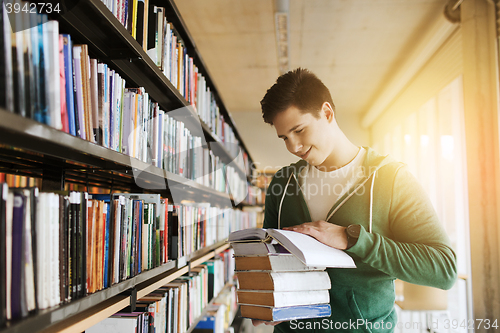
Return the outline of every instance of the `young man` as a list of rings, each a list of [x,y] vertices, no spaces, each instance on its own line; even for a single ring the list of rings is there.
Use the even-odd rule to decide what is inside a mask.
[[[334,332],[392,332],[397,321],[394,305],[395,298],[394,283],[395,278],[412,283],[446,289],[451,288],[456,280],[456,256],[425,192],[404,164],[389,157],[380,155],[368,147],[358,147],[349,141],[336,122],[334,105],[329,90],[313,73],[300,68],[280,76],[261,101],[264,121],[274,126],[279,137],[283,139],[288,150],[299,157],[299,161],[278,171],[271,182],[266,195],[264,228],[282,228],[307,234],[332,247],[346,251],[355,261],[357,269],[327,269],[333,286],[330,291],[331,317],[278,323],[275,327],[275,332],[329,331]],[[254,320],[254,325],[262,323]]]

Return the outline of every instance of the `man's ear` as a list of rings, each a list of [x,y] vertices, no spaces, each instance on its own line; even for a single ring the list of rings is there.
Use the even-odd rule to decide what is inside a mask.
[[[324,102],[322,105],[322,111],[325,115],[328,122],[332,122],[330,121],[334,120],[334,112],[332,107],[330,103],[328,102]]]

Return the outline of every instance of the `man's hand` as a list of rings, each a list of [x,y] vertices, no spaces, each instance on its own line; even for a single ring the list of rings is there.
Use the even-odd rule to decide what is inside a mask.
[[[259,326],[257,325],[263,324],[267,325],[274,326],[283,322],[284,321],[278,321],[274,322],[264,321],[253,319],[252,318],[252,322],[253,326]]]
[[[290,227],[286,227],[282,229],[289,230],[298,232],[309,235],[313,237],[322,243],[335,248],[343,250],[347,249],[347,236],[345,232],[345,227],[334,224],[321,220],[320,221],[310,222],[305,223]]]

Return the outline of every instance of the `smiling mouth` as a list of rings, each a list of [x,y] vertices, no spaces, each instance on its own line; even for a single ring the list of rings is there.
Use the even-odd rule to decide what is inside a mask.
[[[307,158],[310,152],[312,147],[310,147],[306,152],[306,153],[300,156],[303,160],[304,159]]]

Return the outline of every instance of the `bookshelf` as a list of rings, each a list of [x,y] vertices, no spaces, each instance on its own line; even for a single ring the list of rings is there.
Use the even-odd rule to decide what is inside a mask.
[[[42,191],[64,190],[66,183],[103,188],[113,192],[123,191],[134,193],[151,192],[170,198],[172,187],[177,191],[181,191],[185,200],[220,205],[231,203],[232,196],[126,155],[0,108],[0,172],[42,179]],[[132,86],[145,88],[150,98],[166,111],[184,108],[189,112],[178,117],[194,135],[204,137],[210,150],[226,164],[233,162],[235,158],[223,141],[201,118],[152,60],[138,43],[100,0],[50,1],[53,5],[59,3],[63,11],[59,14],[51,14],[50,18],[59,21],[60,32],[69,33],[76,42],[88,45],[90,56],[107,64]],[[161,286],[184,274],[194,267],[212,258],[230,246],[223,241],[141,273],[97,292],[45,310],[40,310],[20,320],[10,322],[4,327],[0,327],[0,333],[41,332],[80,332],[131,304],[131,300],[142,297]],[[176,32],[183,40],[188,51],[213,93],[226,123],[230,125],[239,143],[241,150],[248,154],[250,165],[252,161],[229,112],[225,107],[214,82],[173,1],[163,1],[158,4],[166,8],[168,20],[175,26]],[[238,173],[249,183],[252,170],[233,163]],[[152,187],[146,190],[137,185],[138,180]]]
[[[43,179],[42,186],[44,190],[59,190],[63,189],[64,180],[85,185],[104,187],[119,190],[143,191],[135,183],[139,180],[160,187],[166,187],[163,191],[156,191],[162,194],[166,194],[168,185],[174,185],[176,190],[183,190],[187,199],[198,201],[202,200],[216,204],[227,201],[230,197],[228,194],[220,192],[173,173],[169,172],[126,155],[92,143],[37,122],[0,109],[0,118],[4,121],[0,122],[0,172],[9,173],[15,173],[30,177],[38,177]],[[135,177],[132,164],[132,160],[135,167],[145,170]],[[47,179],[50,185],[44,186]],[[18,148],[13,151],[12,147]]]
[[[174,110],[185,106],[191,114],[180,118],[195,135],[201,135],[198,125],[200,124],[210,148],[227,163],[231,162],[234,158],[225,148],[221,141],[198,116],[185,99],[154,63],[138,43],[100,0],[84,0],[54,16],[59,22],[61,31],[67,31],[83,44],[88,44],[93,56],[111,65],[118,70],[125,80],[146,89],[152,99],[158,102],[160,106],[166,110]],[[216,99],[225,118],[235,131],[236,136],[244,151],[248,152],[237,130],[234,122],[223,102],[214,83],[210,78],[210,75],[173,1],[160,2],[167,10],[167,16],[172,22],[176,28],[177,33],[181,36],[188,49],[188,53],[193,55],[194,60],[200,70],[204,74],[211,89],[215,93]],[[63,8],[68,8],[69,0],[61,1],[49,1],[54,4],[61,3]],[[246,174],[244,170],[240,169],[241,174]]]
[[[194,321],[194,322],[185,333],[191,333],[195,328],[198,322],[207,314],[207,310],[209,307],[211,305],[217,300],[218,296],[215,296],[207,305],[202,312]],[[225,285],[220,292],[219,295],[223,293],[224,291],[232,286],[236,284],[232,281],[228,281]],[[234,313],[233,320],[230,322],[232,323],[238,312],[238,308]]]
[[[36,315],[8,326],[0,331],[7,333],[36,332],[80,332],[131,304],[131,296],[127,294],[131,289],[136,289],[138,298],[143,297],[160,286],[167,283],[188,272],[190,266],[194,267],[209,259],[213,258],[215,254],[219,253],[230,246],[222,242],[193,254],[187,265],[176,269],[176,262],[172,261],[165,265],[140,274],[130,279],[88,296],[60,306],[56,308],[42,311]]]

